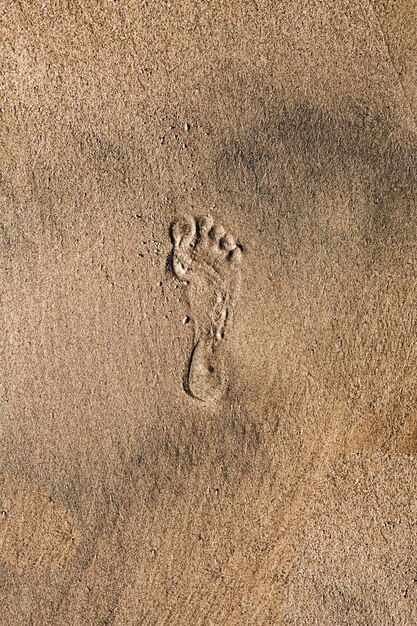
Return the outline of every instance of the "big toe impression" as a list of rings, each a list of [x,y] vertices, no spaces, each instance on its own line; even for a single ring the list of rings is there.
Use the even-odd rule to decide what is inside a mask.
[[[196,222],[192,217],[188,216],[183,216],[178,220],[173,223],[171,227],[171,232],[173,241],[176,248],[183,247],[191,247],[194,243],[196,236]]]

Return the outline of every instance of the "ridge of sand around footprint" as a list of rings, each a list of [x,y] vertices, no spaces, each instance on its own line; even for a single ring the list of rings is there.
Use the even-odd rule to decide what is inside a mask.
[[[0,562],[8,564],[18,571],[28,571],[47,572],[64,565],[74,556],[81,539],[81,535],[77,522],[68,511],[32,482],[20,476],[4,476],[0,477]]]

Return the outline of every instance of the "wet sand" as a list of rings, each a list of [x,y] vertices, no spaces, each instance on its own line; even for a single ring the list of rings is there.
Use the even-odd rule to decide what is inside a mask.
[[[1,396],[0,401],[0,625],[145,626],[311,626],[409,624],[417,623],[416,582],[416,309],[417,163],[415,51],[417,19],[411,2],[201,2],[11,2],[1,17],[2,101],[0,203]]]

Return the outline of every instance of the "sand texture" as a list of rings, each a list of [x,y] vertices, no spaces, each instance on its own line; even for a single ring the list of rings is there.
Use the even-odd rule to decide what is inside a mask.
[[[411,0],[228,0],[9,0],[0,11],[0,626],[415,626],[417,622],[417,72],[417,5]]]

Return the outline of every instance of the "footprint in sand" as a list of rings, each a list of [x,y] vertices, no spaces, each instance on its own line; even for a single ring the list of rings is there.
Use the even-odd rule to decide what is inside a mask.
[[[227,379],[222,356],[222,345],[232,318],[232,312],[238,296],[240,281],[240,262],[242,254],[242,246],[221,226],[215,226],[210,216],[196,219],[186,216],[172,223],[171,234],[173,244],[172,255],[172,268],[176,277],[187,284],[187,293],[195,331],[194,340],[185,382],[185,389],[194,398],[207,402],[219,399],[226,389]]]

